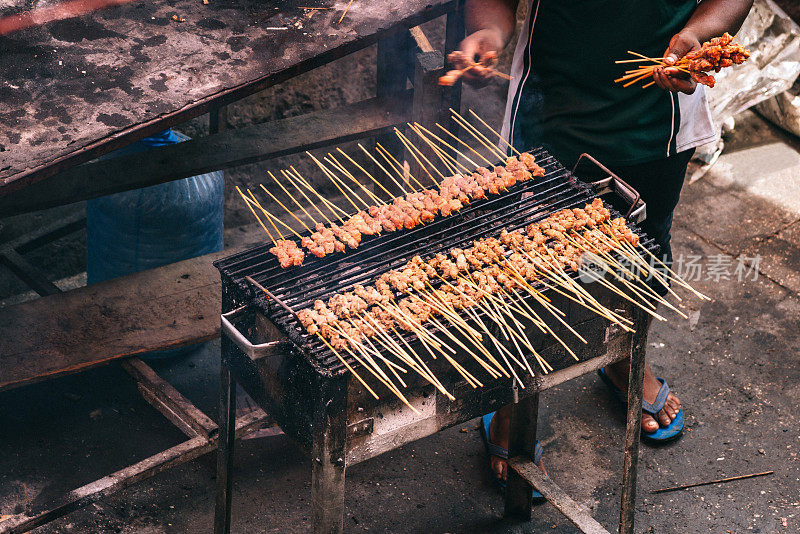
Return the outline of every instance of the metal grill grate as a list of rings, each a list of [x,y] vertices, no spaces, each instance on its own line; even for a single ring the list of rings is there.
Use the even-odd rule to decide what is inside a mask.
[[[355,284],[368,284],[384,272],[402,266],[416,254],[426,259],[439,252],[446,252],[455,247],[467,248],[478,238],[498,235],[502,229],[518,229],[544,218],[561,209],[581,207],[598,196],[595,191],[575,177],[543,149],[530,151],[545,170],[545,176],[516,184],[505,193],[472,202],[450,217],[439,217],[426,225],[387,234],[364,237],[358,249],[330,255],[323,258],[309,257],[303,266],[290,269],[281,268],[275,256],[268,252],[271,245],[266,244],[215,262],[225,284],[239,295],[237,301],[251,303],[272,322],[308,357],[312,366],[324,375],[331,376],[347,371],[336,356],[316,338],[308,335],[294,317],[247,282],[244,277],[249,276],[265,287],[295,311],[311,306],[316,299],[326,300],[335,293],[350,288]],[[657,246],[634,225],[629,225],[639,235],[642,245],[656,253]],[[614,217],[621,216],[612,206],[608,206]],[[414,335],[409,333],[406,340],[413,343]]]

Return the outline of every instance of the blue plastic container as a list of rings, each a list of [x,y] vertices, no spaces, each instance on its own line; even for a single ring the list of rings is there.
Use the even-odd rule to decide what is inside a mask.
[[[205,174],[144,188],[101,197],[87,202],[87,280],[89,284],[222,250],[223,246],[224,179],[222,171]],[[145,151],[151,148],[178,143],[190,138],[169,129],[152,137],[144,139],[105,156],[111,158],[121,155]],[[159,355],[175,355],[187,351],[176,349]]]

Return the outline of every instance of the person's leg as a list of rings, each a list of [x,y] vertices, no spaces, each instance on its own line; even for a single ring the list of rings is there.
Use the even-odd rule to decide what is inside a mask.
[[[494,444],[508,450],[509,444],[509,435],[511,412],[511,405],[507,405],[497,410],[492,418],[489,434],[489,441]],[[505,481],[507,477],[507,460],[494,456],[490,455],[489,460],[491,469],[498,479]],[[537,465],[543,473],[547,474],[543,460]]]
[[[668,265],[672,263],[672,256],[670,243],[673,212],[678,202],[687,167],[694,150],[689,150],[666,159],[635,166],[613,169],[619,176],[637,190],[646,204],[647,217],[641,226],[644,232],[655,240],[661,248],[661,256]],[[667,427],[677,415],[681,407],[680,399],[670,391],[663,409],[655,417],[646,413],[642,413],[642,431],[653,434],[660,426]],[[629,360],[606,367],[606,373],[618,388],[626,390],[628,381]],[[650,403],[654,402],[661,385],[647,364],[645,370],[644,399]],[[666,294],[666,288],[659,286],[654,288],[661,294]]]

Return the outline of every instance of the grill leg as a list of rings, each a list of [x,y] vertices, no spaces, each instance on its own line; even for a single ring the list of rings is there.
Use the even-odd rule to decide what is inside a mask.
[[[317,407],[313,425],[312,476],[312,526],[314,534],[338,534],[343,532],[344,499],[345,491],[346,415],[346,381],[323,386],[323,393]]]
[[[232,491],[232,472],[236,421],[236,386],[227,363],[223,360],[221,364],[221,377],[219,407],[219,436],[217,462],[216,497],[214,523],[214,534],[230,534]]]
[[[537,393],[520,400],[520,401],[512,406],[509,442],[509,458],[521,456],[532,461],[534,457],[537,429],[539,394]],[[508,469],[504,516],[509,517],[515,517],[529,520],[532,512],[532,486],[513,469]]]
[[[641,426],[646,340],[650,321],[648,316],[638,308],[634,308],[634,324],[635,331],[631,336],[630,359],[630,370],[628,390],[628,407],[625,440],[623,474],[623,483],[620,510],[620,534],[634,534],[634,524],[637,469]]]

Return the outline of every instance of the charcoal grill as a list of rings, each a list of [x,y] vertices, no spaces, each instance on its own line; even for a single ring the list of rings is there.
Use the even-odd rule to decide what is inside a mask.
[[[655,253],[658,247],[635,225],[645,217],[645,207],[634,190],[587,155],[608,177],[591,185],[578,179],[541,148],[531,151],[545,171],[544,177],[514,185],[508,192],[470,203],[456,214],[410,230],[365,238],[357,250],[307,260],[302,267],[282,269],[266,244],[215,262],[222,276],[222,376],[220,400],[221,426],[225,429],[220,436],[215,533],[229,533],[235,382],[245,390],[312,459],[312,523],[315,532],[340,532],[342,528],[345,466],[363,461],[415,440],[513,403],[510,479],[506,497],[506,513],[530,518],[530,488],[532,483],[584,532],[606,531],[554,484],[531,469],[539,391],[631,356],[631,383],[624,466],[620,532],[632,532],[636,463],[641,407],[646,320],[642,312],[617,295],[591,285],[586,288],[607,307],[634,321],[635,333],[628,333],[557,294],[549,295],[555,305],[567,313],[569,325],[590,342],[570,345],[580,361],[576,363],[554,339],[533,333],[529,341],[556,371],[524,378],[522,385],[500,379],[474,390],[462,377],[436,360],[426,363],[456,399],[451,401],[422,379],[412,380],[404,394],[420,414],[415,414],[375,383],[381,400],[373,399],[332,352],[316,338],[305,334],[294,313],[357,283],[368,283],[387,270],[397,268],[417,254],[425,257],[457,247],[469,247],[475,239],[526,226],[564,208],[581,207],[601,194],[615,217],[624,213],[643,245]],[[461,353],[455,358],[472,373],[476,364]],[[247,280],[248,276],[271,292],[273,299]],[[549,326],[559,335],[565,328],[554,320]]]

